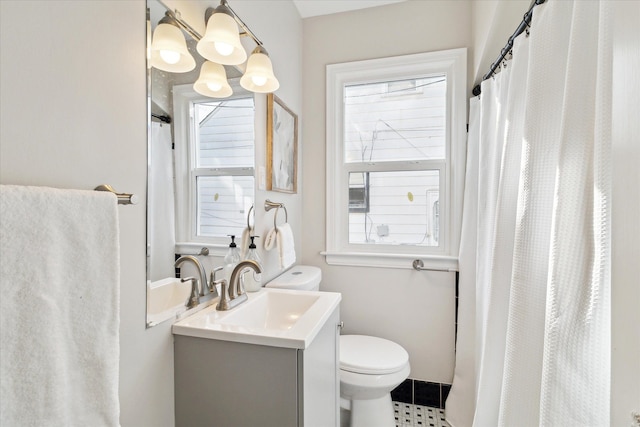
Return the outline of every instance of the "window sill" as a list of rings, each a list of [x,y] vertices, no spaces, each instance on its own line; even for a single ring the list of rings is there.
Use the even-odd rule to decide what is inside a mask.
[[[209,256],[219,256],[223,257],[226,255],[228,248],[228,244],[225,245],[217,244],[190,242],[177,242],[175,245],[175,252],[181,255],[199,255],[202,248],[206,248],[209,249]]]
[[[424,264],[421,270],[429,270],[453,272],[458,271],[458,258],[449,256],[426,255],[412,254],[369,253],[355,252],[342,252],[324,251],[320,254],[325,256],[327,264],[334,265],[350,266],[373,267],[388,268],[413,269],[413,260],[422,260]]]

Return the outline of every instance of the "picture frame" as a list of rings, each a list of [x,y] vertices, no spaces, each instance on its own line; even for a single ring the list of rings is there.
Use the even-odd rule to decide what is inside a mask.
[[[297,115],[276,96],[271,93],[267,95],[267,152],[266,160],[267,166],[266,177],[267,190],[289,193],[297,193],[298,121]]]

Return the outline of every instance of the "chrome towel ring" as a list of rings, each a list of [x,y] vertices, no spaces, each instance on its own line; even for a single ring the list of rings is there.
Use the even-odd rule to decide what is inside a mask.
[[[288,213],[286,208],[283,203],[279,203],[273,202],[268,199],[265,202],[265,211],[269,211],[275,208],[276,208],[276,212],[274,216],[274,229],[277,230],[277,218],[279,211],[280,208],[283,208],[285,213],[285,223],[288,222]]]

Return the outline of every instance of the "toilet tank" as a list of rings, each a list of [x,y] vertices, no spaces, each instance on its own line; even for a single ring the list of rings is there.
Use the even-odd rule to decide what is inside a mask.
[[[297,265],[272,280],[265,285],[266,288],[274,288],[311,291],[318,291],[321,280],[321,272],[320,268],[315,266]]]

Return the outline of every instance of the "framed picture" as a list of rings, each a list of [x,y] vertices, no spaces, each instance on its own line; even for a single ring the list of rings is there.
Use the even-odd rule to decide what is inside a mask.
[[[267,94],[267,101],[267,190],[291,193],[297,193],[297,137],[298,117],[279,98],[272,94]]]

